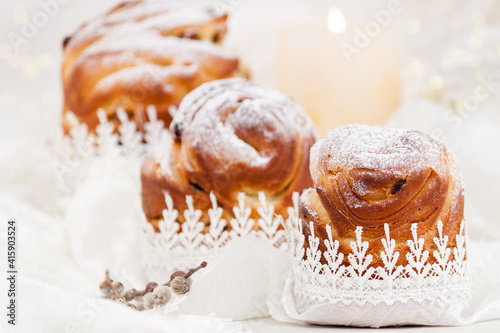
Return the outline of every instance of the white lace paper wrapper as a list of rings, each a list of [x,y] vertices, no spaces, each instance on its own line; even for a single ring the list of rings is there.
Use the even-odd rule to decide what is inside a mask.
[[[200,262],[213,260],[223,247],[233,240],[242,237],[253,237],[263,240],[279,249],[287,249],[285,230],[281,227],[283,219],[275,215],[273,206],[267,204],[265,194],[259,193],[260,207],[256,208],[260,217],[256,220],[250,217],[251,208],[245,206],[245,193],[239,193],[239,205],[232,208],[235,217],[228,222],[222,218],[223,209],[218,207],[215,195],[211,194],[212,208],[208,210],[210,221],[208,232],[205,232],[205,224],[199,221],[203,213],[199,210],[195,209],[192,197],[187,196],[186,201],[188,209],[183,212],[186,221],[182,223],[177,222],[178,212],[174,207],[171,197],[166,192],[165,197],[167,208],[163,212],[163,218],[159,223],[159,232],[155,232],[154,228],[145,219],[141,221],[141,249],[143,260],[143,264],[146,268],[148,277],[153,278],[161,276],[167,276],[174,270],[197,266]],[[254,224],[258,224],[259,230],[255,230]]]
[[[272,283],[271,288],[275,291],[275,295],[268,295],[268,301],[270,313],[275,319],[285,322],[300,323],[304,322],[353,326],[378,327],[401,325],[413,325],[460,326],[472,324],[476,322],[500,318],[500,284],[498,278],[500,271],[500,266],[490,264],[498,261],[498,253],[500,253],[500,244],[497,242],[469,241],[467,245],[467,253],[471,285],[471,298],[444,299],[428,300],[421,302],[411,301],[405,302],[395,302],[390,305],[384,303],[359,305],[354,302],[348,305],[340,302],[333,304],[328,301],[317,302],[308,305],[304,312],[304,303],[295,296],[294,289],[294,278],[292,270],[293,264],[288,264],[288,273],[283,282],[276,278]]]
[[[454,248],[448,248],[449,237],[443,234],[442,221],[438,222],[438,237],[432,239],[437,249],[430,253],[424,249],[424,239],[418,237],[418,223],[411,224],[412,238],[406,242],[409,251],[406,255],[408,266],[396,265],[400,254],[395,248],[395,240],[391,238],[389,225],[384,225],[385,237],[381,240],[383,247],[381,255],[383,267],[370,267],[373,256],[367,253],[369,243],[362,239],[363,227],[356,228],[356,240],[350,243],[352,252],[346,256],[350,265],[343,265],[344,254],[338,251],[340,242],[332,238],[331,229],[327,228],[328,239],[323,240],[327,250],[322,253],[319,249],[321,240],[314,235],[312,222],[311,233],[308,240],[309,248],[305,248],[305,237],[302,232],[302,223],[295,215],[291,215],[288,225],[294,260],[292,270],[286,280],[282,300],[282,305],[289,318],[316,324],[362,326],[380,327],[384,326],[418,324],[425,325],[460,325],[456,310],[465,308],[470,299],[470,276],[466,254],[466,239],[463,220]],[[430,261],[431,255],[436,260]]]

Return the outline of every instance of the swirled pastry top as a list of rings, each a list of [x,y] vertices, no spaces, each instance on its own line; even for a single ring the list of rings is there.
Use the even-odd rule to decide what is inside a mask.
[[[281,93],[242,79],[225,79],[206,83],[195,89],[184,98],[170,126],[173,141],[145,161],[142,168],[142,196],[145,215],[155,228],[165,206],[164,192],[168,192],[179,210],[185,209],[185,199],[187,194],[194,198],[195,207],[205,212],[210,208],[210,193],[214,193],[220,206],[224,209],[225,219],[233,218],[233,207],[237,205],[239,192],[245,193],[245,205],[252,209],[251,217],[257,217],[257,211],[260,206],[258,192],[264,192],[268,203],[274,206],[274,213],[288,216],[287,207],[292,206],[292,194],[312,186],[312,179],[308,170],[310,149],[317,139],[312,123],[303,109],[289,97]],[[209,223],[206,215],[204,221]]]
[[[302,108],[289,97],[277,91],[268,89],[248,81],[240,79],[229,79],[206,83],[185,98],[181,104],[170,127],[174,137],[180,144],[180,154],[190,178],[207,191],[213,190],[226,196],[239,191],[250,193],[265,191],[270,194],[278,194],[288,188],[299,172],[301,167],[307,166],[307,157],[309,149],[316,137],[312,124]],[[228,173],[230,180],[210,176],[220,172]]]
[[[70,54],[68,61],[72,61],[74,57],[90,44],[106,36],[125,36],[129,34],[138,34],[148,31],[152,31],[161,36],[175,36],[214,42],[221,42],[227,30],[226,23],[227,15],[217,15],[213,10],[188,5],[177,1],[153,0],[138,0],[120,3],[103,16],[94,19],[83,25],[73,34],[65,39],[63,45],[65,53]]]
[[[449,183],[456,184],[452,187],[457,191],[463,190],[456,169],[454,159],[447,151],[444,145],[421,132],[401,129],[384,129],[363,125],[344,125],[328,133],[325,139],[318,142],[311,150],[311,172],[317,191],[321,198],[326,210],[339,210],[353,222],[362,226],[378,225],[410,219],[414,222],[424,220],[446,201]]]
[[[120,4],[108,13],[84,25],[64,42],[64,61],[62,67],[62,75],[64,91],[64,111],[73,111],[80,122],[86,122],[92,130],[98,122],[95,110],[103,108],[111,122],[116,120],[116,109],[120,107],[125,109],[139,125],[147,121],[144,110],[147,105],[155,105],[159,118],[169,124],[171,120],[171,106],[177,106],[187,93],[202,83],[216,79],[241,76],[246,77],[246,73],[241,67],[237,57],[214,44],[222,39],[226,31],[226,15],[216,15],[213,11],[169,1],[133,1]],[[70,126],[62,121],[66,131]]]

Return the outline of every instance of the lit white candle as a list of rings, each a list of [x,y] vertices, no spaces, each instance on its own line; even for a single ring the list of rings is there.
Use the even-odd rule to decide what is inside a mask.
[[[328,130],[345,123],[363,123],[372,124],[384,122],[399,103],[400,88],[397,46],[390,34],[380,29],[378,34],[370,36],[364,35],[362,30],[348,26],[342,13],[338,8],[330,8],[327,24],[301,26],[283,27],[278,34],[277,62],[278,66],[278,88],[291,96],[305,108],[312,118],[321,136],[325,135]],[[363,45],[363,41],[368,45]]]

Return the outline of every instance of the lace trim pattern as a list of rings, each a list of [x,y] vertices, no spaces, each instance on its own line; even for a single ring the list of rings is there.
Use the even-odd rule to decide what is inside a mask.
[[[309,248],[305,249],[305,237],[302,232],[301,220],[292,218],[288,226],[294,258],[294,292],[296,296],[310,302],[320,302],[325,301],[335,304],[340,302],[346,305],[353,303],[360,305],[369,303],[374,305],[383,302],[390,305],[396,302],[406,303],[411,300],[420,303],[429,300],[470,297],[470,279],[466,256],[466,238],[464,230],[465,221],[462,221],[459,233],[456,237],[456,247],[452,249],[448,247],[448,236],[444,235],[442,221],[438,222],[438,236],[432,240],[438,248],[431,253],[427,250],[423,250],[424,239],[418,237],[417,222],[411,225],[412,238],[406,242],[409,250],[406,255],[408,266],[395,265],[400,255],[399,251],[395,251],[395,240],[391,238],[389,225],[384,224],[385,236],[382,240],[383,249],[380,254],[384,267],[369,267],[373,257],[367,253],[369,243],[362,239],[363,227],[356,227],[356,241],[349,243],[352,251],[347,257],[349,265],[343,265],[344,254],[339,252],[339,242],[332,237],[331,228],[327,228],[328,239],[323,242],[327,250],[322,253],[319,249],[321,240],[314,235],[312,221],[310,225]],[[431,255],[436,259],[435,263],[428,262]],[[455,259],[449,261],[452,250]],[[323,257],[327,264],[320,263]]]
[[[72,153],[75,158],[76,154],[80,158],[102,155],[121,155],[127,157],[139,157],[157,148],[168,136],[168,129],[166,129],[162,120],[158,120],[155,106],[149,106],[146,111],[150,120],[144,124],[145,134],[138,130],[137,125],[134,121],[130,121],[125,110],[120,108],[116,111],[120,123],[117,128],[118,133],[115,133],[115,124],[109,122],[104,110],[100,109],[97,112],[99,123],[96,127],[95,133],[89,133],[86,123],[79,123],[75,115],[71,112],[67,112],[65,116],[72,126],[68,136],[63,137],[63,151]]]
[[[222,218],[223,209],[217,205],[215,194],[210,194],[212,206],[208,211],[210,223],[206,229],[205,223],[199,221],[203,213],[194,207],[192,196],[186,196],[186,203],[188,207],[183,213],[185,220],[182,224],[176,220],[179,213],[174,207],[172,199],[166,192],[165,197],[167,208],[163,210],[163,217],[158,226],[160,230],[156,232],[151,224],[144,219],[141,225],[141,241],[144,264],[151,267],[162,268],[198,265],[200,260],[212,260],[228,242],[236,238],[246,236],[253,236],[266,241],[280,249],[287,249],[285,230],[281,227],[283,218],[275,215],[273,206],[267,204],[265,194],[259,193],[260,206],[257,211],[260,217],[256,220],[250,217],[251,208],[245,206],[245,193],[239,193],[238,198],[239,204],[233,208],[234,217],[229,222]],[[254,225],[258,225],[259,230],[254,230]]]

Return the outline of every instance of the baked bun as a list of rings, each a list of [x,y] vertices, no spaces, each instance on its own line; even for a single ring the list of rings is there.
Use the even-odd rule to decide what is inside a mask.
[[[62,68],[62,78],[64,93],[63,118],[63,128],[67,134],[71,126],[64,116],[67,111],[72,111],[80,122],[86,123],[92,132],[98,123],[97,110],[103,108],[109,120],[118,124],[116,110],[123,107],[130,117],[137,122],[140,129],[147,120],[145,108],[153,104],[157,110],[158,118],[163,120],[167,126],[171,120],[171,113],[186,94],[204,82],[223,78],[248,77],[237,57],[215,45],[222,40],[226,31],[226,15],[217,15],[213,11],[169,1],[148,1],[140,0],[119,4],[108,13],[82,26],[71,36],[66,38],[63,43],[64,57]]]
[[[421,132],[399,129],[385,129],[361,125],[343,125],[329,132],[325,138],[317,142],[311,150],[311,160],[310,169],[315,187],[304,192],[300,199],[300,216],[303,222],[303,229],[307,246],[310,233],[309,223],[313,223],[315,233],[321,240],[328,239],[325,227],[331,227],[333,238],[339,240],[339,251],[344,253],[344,264],[348,265],[348,254],[352,252],[350,243],[356,240],[355,229],[359,226],[363,227],[362,239],[369,243],[368,253],[374,257],[370,267],[384,266],[379,253],[384,250],[381,240],[384,236],[384,223],[389,224],[391,237],[396,241],[395,251],[400,251],[397,265],[407,265],[406,252],[408,252],[407,240],[413,239],[410,228],[412,223],[418,223],[418,237],[425,238],[424,249],[432,253],[437,248],[433,241],[433,237],[438,237],[438,220],[443,222],[443,235],[448,236],[448,247],[453,248],[463,218],[464,200],[464,193],[461,180],[454,158],[441,143]],[[320,242],[320,251],[326,251],[325,245]],[[428,262],[435,262],[435,258],[430,254]],[[453,251],[448,259],[453,261]]]
[[[213,191],[227,219],[233,216],[232,207],[238,205],[238,192],[246,193],[246,206],[252,208],[252,217],[256,216],[259,204],[258,193],[265,192],[269,204],[275,206],[275,213],[287,216],[286,207],[292,205],[292,193],[313,186],[308,170],[310,149],[316,140],[317,135],[310,120],[303,109],[289,97],[277,91],[268,89],[243,79],[226,79],[203,84],[184,98],[170,126],[173,146],[163,148],[169,153],[163,162],[153,157],[146,160],[142,168],[142,198],[144,211],[147,218],[155,227],[165,206],[164,191],[173,198],[175,207],[181,212],[186,208],[186,195],[193,195],[195,207],[205,212],[211,207],[209,194]]]

